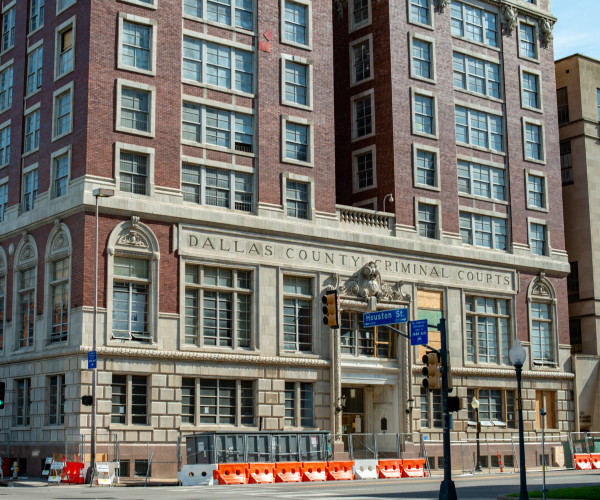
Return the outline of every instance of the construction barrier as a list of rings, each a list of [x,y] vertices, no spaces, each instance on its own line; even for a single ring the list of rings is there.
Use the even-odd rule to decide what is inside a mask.
[[[377,469],[379,478],[400,478],[402,473],[401,469],[403,460],[391,459],[387,459],[385,460],[379,460]]]
[[[588,454],[575,454],[574,457],[576,468],[576,469],[581,470],[591,470],[592,466],[590,460],[590,455]]]
[[[326,472],[327,462],[303,462],[301,472],[302,477],[302,481],[308,482],[309,481],[326,481],[327,479]]]
[[[378,468],[378,460],[355,460],[354,465],[352,469],[355,479],[377,479],[378,477],[377,466]]]
[[[250,463],[246,471],[246,475],[248,479],[248,483],[252,484],[271,483],[275,482],[274,474],[275,464],[273,463]]]
[[[217,468],[213,473],[213,479],[218,480],[218,484],[246,484],[247,482],[246,470],[249,464],[245,463],[233,463],[229,464],[219,464]]]
[[[281,463],[275,463],[275,482],[301,482],[301,472],[302,464],[299,462],[285,462]]]
[[[354,465],[354,461],[329,461],[326,468],[327,480],[353,480],[354,478],[352,471]]]
[[[66,474],[68,478],[68,482],[72,484],[84,484],[85,480],[83,472],[84,464],[83,462],[66,462]]]
[[[182,470],[178,472],[178,483],[183,486],[214,485],[214,472],[217,468],[217,464],[187,464],[182,466]]]
[[[592,468],[593,469],[600,469],[600,453],[592,453],[594,454],[590,454],[590,460]]]
[[[424,467],[425,463],[425,459],[403,459],[401,465],[402,477],[425,477]]]

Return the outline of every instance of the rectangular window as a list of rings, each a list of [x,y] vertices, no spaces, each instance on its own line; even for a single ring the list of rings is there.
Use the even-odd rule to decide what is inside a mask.
[[[313,384],[302,382],[286,382],[284,394],[285,406],[285,427],[314,427],[314,391]]]
[[[351,16],[353,29],[356,29],[369,23],[370,21],[369,4],[369,0],[351,0]]]
[[[43,48],[41,45],[40,46],[28,53],[27,68],[27,72],[26,91],[28,95],[33,93],[41,87],[42,83]]]
[[[0,222],[5,221],[6,211],[8,207],[8,183],[3,183],[5,184],[0,185]],[[3,323],[3,320],[0,322]]]
[[[252,30],[253,24],[252,0],[185,0],[183,5],[185,14],[234,27],[238,27],[248,30]]]
[[[286,198],[287,214],[288,216],[302,219],[309,219],[309,184],[298,182],[288,180],[286,183]]]
[[[465,212],[460,212],[459,220],[461,237],[464,244],[472,245],[490,249],[507,250],[507,223],[506,219],[488,216]]]
[[[467,355],[467,361],[475,363],[482,363],[509,364],[510,333],[509,328],[510,318],[507,300],[485,297],[465,296],[466,319],[465,328]]]
[[[433,79],[432,58],[433,54],[432,47],[432,43],[416,38],[412,38],[412,66],[413,76],[425,79]]]
[[[30,0],[29,23],[29,29],[30,33],[42,27],[44,23],[44,0]]]
[[[224,347],[248,349],[252,347],[252,275],[251,271],[212,267],[187,265],[186,269],[185,312],[185,343],[189,345]]]
[[[503,132],[502,117],[482,112],[459,106],[455,106],[455,113],[456,135],[457,142],[469,145],[501,152],[503,151]]]
[[[248,380],[207,379],[199,378],[200,394],[199,401],[200,409],[199,424],[239,425],[251,425],[255,424],[254,411],[254,393],[253,382]]]
[[[287,159],[304,162],[309,162],[309,126],[294,122],[286,121],[285,126],[285,158]]]
[[[496,200],[506,201],[506,187],[505,170],[462,160],[458,160],[458,189],[460,193]]]
[[[65,418],[65,375],[55,375],[48,378],[48,425],[60,425],[64,424]]]
[[[423,150],[417,150],[416,158],[417,162],[417,184],[433,187],[437,185],[437,175],[436,168],[437,162],[436,153]]]
[[[191,378],[182,378],[182,385],[181,414],[182,424],[188,424],[195,425],[196,405],[196,388],[195,379]]]
[[[149,425],[149,405],[148,401],[149,391],[149,381],[148,376],[142,375],[134,375],[112,374],[112,400],[111,423],[115,424],[132,425]]]
[[[14,47],[15,39],[15,28],[16,12],[16,8],[17,7],[13,6],[5,12],[2,17],[2,30],[1,51],[3,52],[8,50]]]
[[[543,147],[542,126],[525,122],[525,159],[529,159],[543,161]]]
[[[372,118],[372,95],[370,94],[365,97],[354,100],[355,138],[362,137],[373,133]]]
[[[575,261],[570,263],[570,272],[567,278],[568,300],[570,302],[578,301],[580,297],[579,292],[579,282],[578,263],[579,262]]]
[[[53,171],[54,182],[53,197],[59,197],[65,195],[67,192],[69,173],[69,154],[66,153],[53,159],[53,165],[54,173]]]
[[[344,311],[341,314],[341,328],[340,332],[341,342],[341,352],[348,355],[366,357],[374,357],[386,359],[396,359],[396,337],[394,333],[385,326],[380,326],[368,328],[364,327],[362,312]]]
[[[72,129],[72,95],[71,90],[68,90],[54,97],[54,137],[57,138],[70,133]]]
[[[312,352],[313,348],[313,338],[312,315],[313,304],[312,291],[312,279],[292,276],[285,276],[283,286],[284,299],[283,308],[284,346],[284,351],[301,352]]]
[[[468,420],[472,422],[476,422],[476,416],[475,409],[473,409],[471,403],[474,398],[477,398],[479,402],[479,420],[495,427],[505,427],[513,429],[517,427],[516,416],[515,392],[510,390],[486,389],[467,389],[468,413]]]
[[[436,389],[432,391],[425,388],[421,387],[420,398],[421,420],[421,428],[442,428],[442,398],[440,389]]]
[[[112,408],[111,423],[122,424],[127,424],[127,375],[112,374]]]
[[[284,22],[283,37],[284,41],[304,46],[309,45],[309,10],[307,6],[290,0],[286,0],[285,3]]]
[[[25,116],[25,137],[24,152],[27,153],[39,149],[40,119],[40,108],[32,112]]]
[[[122,64],[129,67],[149,71],[151,70],[151,54],[152,32],[152,27],[147,25],[123,21],[122,36]]]
[[[75,4],[76,0],[58,0],[58,6],[57,11],[60,12],[64,10],[70,6]]]
[[[560,143],[560,155],[561,171],[562,185],[573,184],[572,160],[571,149],[571,141],[564,141]]]
[[[564,87],[557,89],[557,97],[558,119],[559,125],[563,125],[569,123],[569,117],[568,96],[567,87]]]
[[[491,97],[500,98],[500,71],[499,64],[494,63],[455,52],[453,55],[453,65],[454,85],[455,87]]]
[[[305,64],[301,64],[288,60],[284,61],[284,101],[304,106],[308,106],[309,104],[308,98],[309,94],[308,90],[309,78],[309,67]]]
[[[471,41],[494,47],[498,47],[498,34],[497,19],[495,14],[455,0],[451,1],[451,27],[452,35],[462,37]]]
[[[145,195],[147,194],[148,164],[150,159],[147,155],[130,152],[121,151],[119,168],[120,190],[126,192]]]
[[[57,38],[56,42],[57,46],[57,51],[56,76],[59,77],[73,70],[73,42],[74,30],[72,24],[63,30],[57,33]]]
[[[547,208],[546,196],[545,191],[545,177],[529,174],[527,175],[528,203],[529,207],[541,209]]]
[[[533,359],[534,363],[543,364],[554,364],[554,346],[552,330],[553,330],[553,322],[550,308],[552,304],[539,302],[531,302],[530,306],[532,337],[532,341]]]
[[[19,271],[18,294],[19,327],[17,343],[17,348],[33,347],[34,334],[35,298],[35,281],[36,269],[33,267]]]
[[[431,25],[430,15],[431,9],[430,4],[430,0],[410,0],[410,21],[416,23],[427,25]]]
[[[0,113],[11,107],[12,103],[13,85],[13,66],[11,65],[0,72]]]
[[[581,318],[569,319],[569,329],[571,350],[571,354],[581,353],[583,352],[582,339],[582,335]]]
[[[49,336],[49,342],[54,343],[66,341],[68,333],[69,313],[69,258],[64,258],[50,263],[51,270],[50,281],[50,296],[52,311],[52,317]]]
[[[418,203],[418,207],[417,222],[419,235],[422,237],[435,239],[438,238],[438,227],[437,206],[423,203]]]
[[[150,271],[150,261],[128,257],[114,256],[114,267],[112,331],[113,338],[149,342],[151,338],[148,322],[149,306]]]
[[[545,225],[536,223],[530,223],[530,247],[533,254],[540,255],[547,255],[547,241],[546,232],[547,230]]]
[[[150,92],[131,88],[123,87],[121,91],[121,113],[120,126],[124,128],[145,132],[150,132],[150,102],[151,96]]]
[[[362,42],[355,45],[351,48],[353,68],[353,83],[357,83],[370,78],[371,76],[371,59],[370,38]]]
[[[15,379],[16,392],[15,421],[15,426],[27,426],[30,424],[31,408],[31,378]]]
[[[0,166],[8,165],[10,161],[10,153],[11,131],[11,126],[9,125],[0,130]]]
[[[432,135],[436,134],[434,116],[434,98],[419,94],[414,94],[413,103],[414,101],[413,124],[415,133],[422,134]]]
[[[537,52],[536,31],[535,26],[524,23],[519,23],[519,56],[533,59],[537,59]]]
[[[522,81],[523,91],[522,98],[523,106],[534,109],[541,109],[539,77],[538,75],[526,72],[522,72]]]
[[[36,169],[28,172],[24,174],[23,179],[23,191],[22,208],[23,212],[25,212],[34,209],[35,201],[37,197],[38,185],[38,170]]]
[[[132,425],[147,425],[149,422],[148,407],[148,376],[131,375],[131,380],[131,421]]]
[[[355,155],[356,169],[356,185],[358,189],[365,189],[374,186],[374,175],[373,154],[372,150],[361,154]]]
[[[0,351],[3,350],[4,344],[5,313],[6,311],[6,276],[0,276]],[[3,186],[0,186],[0,196],[2,196]],[[7,187],[7,184],[3,185]]]
[[[536,406],[535,410],[536,418],[536,429],[542,429],[542,417],[539,410],[545,410],[544,425],[544,429],[553,429],[557,428],[556,421],[556,391],[536,391]]]

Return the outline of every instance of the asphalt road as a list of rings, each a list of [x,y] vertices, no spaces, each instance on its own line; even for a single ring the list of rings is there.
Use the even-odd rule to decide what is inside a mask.
[[[374,480],[339,482],[226,486],[162,487],[94,487],[74,485],[55,486],[23,486],[0,488],[0,499],[97,500],[148,500],[161,499],[204,500],[235,499],[242,498],[268,500],[320,500],[333,499],[366,500],[401,499],[412,500],[437,499],[442,478],[438,476],[433,477],[393,480]],[[458,499],[495,500],[498,496],[519,491],[519,474],[505,473],[505,474],[454,476]],[[568,487],[579,485],[600,485],[600,471],[553,471],[546,474],[547,486],[551,488]],[[542,473],[532,471],[527,474],[528,487],[530,491],[541,489]]]

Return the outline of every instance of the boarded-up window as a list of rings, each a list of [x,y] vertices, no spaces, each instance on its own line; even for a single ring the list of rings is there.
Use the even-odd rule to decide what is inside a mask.
[[[555,399],[556,393],[552,391],[536,391],[536,417],[537,429],[541,429],[542,425],[540,411],[543,408],[546,412],[545,428],[556,429],[556,422]]]
[[[441,347],[440,334],[436,327],[443,316],[443,291],[417,290],[418,319],[427,319],[429,328],[428,339],[428,343],[431,347],[439,349]],[[425,346],[419,346],[419,356],[417,361],[420,362],[421,357],[427,352]]]

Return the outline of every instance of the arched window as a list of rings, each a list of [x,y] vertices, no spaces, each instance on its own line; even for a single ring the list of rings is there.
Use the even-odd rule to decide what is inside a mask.
[[[7,262],[6,255],[4,249],[0,246],[0,351],[3,350],[4,346],[5,317],[6,315],[6,286],[7,266]]]
[[[159,248],[157,239],[149,227],[139,222],[139,217],[133,217],[131,221],[121,223],[112,231],[108,244],[107,300],[108,308],[112,313],[107,316],[107,329],[110,339],[151,343],[156,340],[156,327],[158,319],[158,280]]]
[[[16,250],[15,255],[14,289],[16,292],[16,299],[13,306],[16,327],[15,349],[20,349],[33,347],[34,343],[37,272],[38,253],[35,241],[30,235],[25,235],[20,242]]]
[[[48,334],[47,341],[51,344],[67,341],[68,337],[70,302],[70,269],[72,248],[69,230],[65,224],[57,223],[49,235],[46,251],[45,261],[47,290],[46,297],[47,325],[46,330]]]
[[[544,272],[539,274],[541,275],[533,279],[528,288],[529,325],[531,348],[531,358],[534,365],[545,365],[556,366],[558,361],[558,353],[556,325],[556,297],[554,289],[550,281],[544,276]]]

